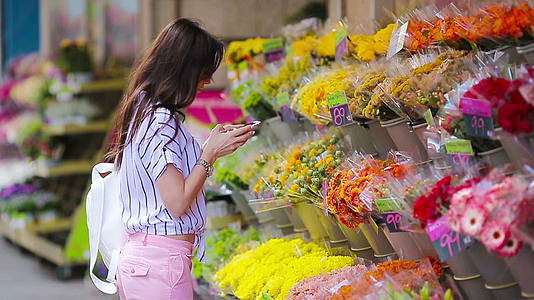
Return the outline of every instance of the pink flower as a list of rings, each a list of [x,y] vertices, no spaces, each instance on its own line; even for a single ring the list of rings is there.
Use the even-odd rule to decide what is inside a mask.
[[[509,257],[516,255],[518,253],[522,246],[522,241],[514,235],[511,235],[500,249],[497,249],[497,253],[502,256]]]
[[[455,193],[454,194],[451,199],[451,207],[453,207],[458,210],[462,211],[465,207],[473,198],[473,189],[472,187],[468,187],[460,190]]]
[[[481,239],[485,246],[490,250],[494,251],[499,249],[503,247],[510,236],[510,232],[508,228],[502,224],[496,221],[489,221],[485,225],[481,235]]]
[[[472,205],[468,205],[461,218],[460,223],[461,231],[466,234],[472,236],[477,236],[483,228],[484,224],[488,217],[488,213],[482,206]]]
[[[448,224],[451,229],[456,232],[460,232],[461,229],[459,217],[460,219],[461,215],[459,214],[454,214],[449,211],[448,215],[447,213],[447,218]]]

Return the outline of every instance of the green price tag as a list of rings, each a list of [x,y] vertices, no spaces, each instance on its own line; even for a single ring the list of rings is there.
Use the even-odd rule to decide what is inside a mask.
[[[377,208],[380,212],[388,212],[397,211],[401,209],[399,205],[393,199],[389,198],[384,198],[386,199],[377,199],[375,202],[375,204]]]
[[[238,64],[238,69],[239,71],[243,71],[248,70],[248,63],[247,61],[243,61]]]
[[[336,36],[336,45],[340,43],[346,38],[348,34],[347,33],[347,29],[346,27],[342,27],[337,31]]]
[[[284,47],[282,38],[277,38],[275,39],[270,39],[264,42],[263,45],[263,52],[268,52],[278,50]]]
[[[470,140],[460,139],[455,139],[453,140],[449,140],[449,141],[445,143],[445,147],[448,154],[457,154],[474,155],[474,152]]]
[[[434,126],[434,119],[432,115],[432,113],[430,109],[427,109],[424,113],[424,117],[427,124],[427,125],[432,126]]]
[[[338,92],[329,94],[327,97],[328,106],[331,107],[339,106],[340,105],[345,104],[348,102],[344,91],[340,91]]]
[[[290,100],[289,98],[289,94],[286,92],[281,92],[283,93],[278,93],[276,96],[277,102],[279,106],[281,106],[289,104]]]
[[[338,30],[338,31],[335,38],[336,43],[335,46],[335,57],[336,61],[341,61],[343,58],[348,52],[347,27],[343,27]]]

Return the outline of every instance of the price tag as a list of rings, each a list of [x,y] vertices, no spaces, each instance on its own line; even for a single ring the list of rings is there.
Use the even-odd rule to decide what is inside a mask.
[[[248,62],[246,61],[241,61],[238,65],[237,69],[241,72],[244,71],[248,70]]]
[[[334,126],[342,126],[353,123],[353,121],[348,102],[344,90],[339,92],[330,94],[327,97],[328,104],[333,122]]]
[[[335,39],[336,42],[335,55],[336,62],[342,60],[344,56],[348,53],[348,42],[347,35],[348,37],[347,29],[346,27],[342,27],[337,31]]]
[[[287,104],[280,107],[279,111],[281,119],[284,122],[288,122],[288,123],[297,121],[297,116],[293,110]]]
[[[428,126],[434,126],[434,119],[432,115],[432,113],[430,109],[428,109],[423,113],[426,122]]]
[[[397,202],[390,198],[387,198],[383,199],[377,199],[375,200],[375,204],[378,210],[379,211],[383,213],[395,211],[400,209],[400,207]]]
[[[284,46],[282,38],[277,38],[275,39],[270,39],[264,42],[263,47],[264,54],[265,60],[268,64],[269,63],[275,62],[281,59],[285,56]]]
[[[474,152],[472,148],[470,140],[460,139],[456,139],[454,140],[450,140],[444,144],[454,171],[461,172],[465,170],[468,170],[473,167],[474,163]]]
[[[407,31],[409,22],[406,22],[403,24],[395,30],[391,36],[391,38],[388,50],[387,57],[390,58],[402,50],[404,46],[404,42],[407,35]]]
[[[462,97],[460,101],[460,106],[462,111],[464,115],[464,119],[467,135],[471,136],[482,137],[487,138],[493,136],[494,127],[493,122],[492,110],[491,105],[488,101],[484,100]]]
[[[276,95],[277,104],[280,106],[287,105],[289,105],[290,100],[289,95],[287,92],[281,92]]]
[[[470,237],[451,230],[447,223],[446,216],[443,216],[434,222],[427,225],[425,229],[427,232],[442,262],[456,255],[473,244],[475,240]]]
[[[401,230],[400,227],[402,219],[402,215],[400,213],[394,212],[390,212],[392,213],[385,213],[381,214],[382,217],[386,224],[386,225],[390,232],[404,232],[404,230]]]
[[[293,122],[297,120],[297,116],[294,111],[290,108],[289,104],[290,102],[289,95],[287,92],[283,92],[276,95],[277,104],[280,106],[279,111],[279,113],[283,122]]]

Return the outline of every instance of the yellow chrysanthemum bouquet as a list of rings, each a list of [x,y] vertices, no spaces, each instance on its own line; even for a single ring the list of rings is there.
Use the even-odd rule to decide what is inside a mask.
[[[319,73],[306,84],[300,87],[298,91],[293,98],[292,108],[304,115],[315,124],[326,124],[330,123],[331,119],[327,103],[327,96],[332,93],[343,91],[349,97],[354,94],[353,76],[358,70],[358,65],[352,64],[347,66],[331,69],[327,69]]]
[[[216,278],[221,289],[231,292],[240,299],[255,299],[262,300],[264,293],[275,300],[284,300],[292,287],[302,280],[316,275],[323,274],[354,264],[353,258],[346,256],[330,256],[326,250],[314,243],[306,243],[300,239],[289,240],[279,239],[272,239],[257,248],[235,256],[230,262],[216,273]]]

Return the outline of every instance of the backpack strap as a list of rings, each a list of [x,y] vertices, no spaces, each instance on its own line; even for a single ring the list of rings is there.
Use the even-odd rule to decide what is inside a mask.
[[[113,172],[114,168],[113,164],[107,163],[97,164],[93,169],[92,174],[92,182],[90,192],[88,195],[88,201],[86,201],[87,217],[91,216],[91,220],[88,219],[90,252],[90,277],[97,288],[104,293],[109,294],[117,294],[117,288],[115,283],[103,281],[96,276],[93,271],[95,266],[99,251],[99,247],[102,227],[103,211],[105,195],[104,184],[104,180],[100,174],[103,173]]]

